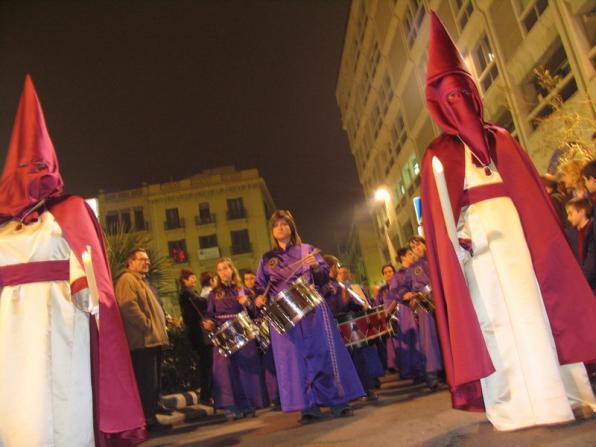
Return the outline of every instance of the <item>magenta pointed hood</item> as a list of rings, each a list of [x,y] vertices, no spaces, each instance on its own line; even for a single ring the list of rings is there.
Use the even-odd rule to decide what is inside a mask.
[[[484,128],[483,107],[478,90],[465,64],[463,59],[444,26],[434,11],[430,12],[430,37],[429,41],[426,92],[426,101],[431,115],[437,123],[447,134],[459,136],[469,147],[479,160],[484,164],[489,162],[489,145],[487,139],[487,134]]]
[[[22,217],[32,208],[45,199],[61,195],[63,191],[63,181],[60,174],[58,163],[53,144],[48,133],[42,109],[30,76],[27,74],[10,141],[5,164],[0,181],[0,221]]]

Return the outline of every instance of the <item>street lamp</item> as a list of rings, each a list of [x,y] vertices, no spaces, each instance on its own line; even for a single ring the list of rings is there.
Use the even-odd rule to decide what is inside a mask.
[[[378,187],[374,194],[374,198],[376,202],[383,202],[385,207],[385,212],[387,219],[384,223],[384,230],[391,263],[396,262],[397,260],[397,253],[389,235],[390,214],[391,204],[391,196],[387,189],[383,187]]]

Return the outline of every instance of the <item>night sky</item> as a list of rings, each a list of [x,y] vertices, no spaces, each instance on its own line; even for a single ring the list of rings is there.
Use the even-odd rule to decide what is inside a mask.
[[[204,169],[233,164],[239,169],[257,167],[264,178],[278,207],[293,210],[303,239],[335,253],[335,235],[346,230],[354,207],[364,200],[335,99],[335,89],[349,9],[349,1],[203,1],[33,2],[0,0],[0,148],[4,159],[25,74],[31,73],[44,109],[49,131],[56,148],[67,192],[88,196],[95,195],[100,188],[109,192],[141,186],[141,182],[158,182],[189,177]]]

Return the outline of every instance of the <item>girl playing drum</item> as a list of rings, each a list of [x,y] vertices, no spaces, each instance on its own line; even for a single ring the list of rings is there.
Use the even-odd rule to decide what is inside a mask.
[[[255,414],[255,409],[265,407],[268,403],[262,386],[261,369],[260,362],[255,341],[253,340],[239,350],[228,357],[224,357],[217,349],[213,351],[213,395],[216,408],[226,408],[228,416],[233,419],[237,419]],[[222,257],[217,263],[217,273],[215,286],[208,296],[207,315],[212,320],[206,320],[204,324],[205,329],[213,331],[227,321],[235,318],[240,312],[245,311],[254,315],[255,308],[246,295],[246,291],[242,285],[239,274],[231,259]]]
[[[321,418],[320,406],[330,406],[332,416],[339,417],[352,415],[352,410],[348,402],[365,395],[349,355],[344,345],[327,304],[322,302],[283,335],[271,330],[271,342],[274,355],[280,394],[282,410],[286,412],[302,411],[301,423],[308,423]],[[257,273],[257,290],[269,292],[256,298],[255,302],[257,306],[262,306],[280,292],[290,287],[295,280],[302,277],[309,283],[320,287],[328,281],[328,267],[324,260],[312,246],[301,241],[293,218],[289,211],[279,210],[273,213],[270,222],[274,244],[274,248],[262,256]]]

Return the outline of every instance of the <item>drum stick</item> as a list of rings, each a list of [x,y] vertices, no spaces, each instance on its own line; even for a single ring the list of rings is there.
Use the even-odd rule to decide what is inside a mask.
[[[337,281],[340,286],[341,287],[345,289],[352,297],[356,303],[360,305],[365,309],[369,309],[370,307],[369,303],[361,297],[353,290],[342,282],[341,281]]]

